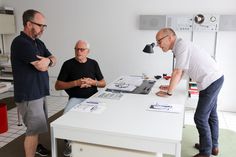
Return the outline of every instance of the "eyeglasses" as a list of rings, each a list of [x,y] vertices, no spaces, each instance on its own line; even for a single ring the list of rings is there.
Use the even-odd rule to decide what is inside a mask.
[[[89,48],[75,48],[75,51],[81,51],[82,52],[88,49]]]
[[[167,35],[163,37],[158,40],[157,41],[157,45],[160,45],[162,40],[169,36],[170,35]]]
[[[42,29],[44,29],[48,26],[44,24],[35,23],[37,22],[29,21],[32,23],[38,26]]]

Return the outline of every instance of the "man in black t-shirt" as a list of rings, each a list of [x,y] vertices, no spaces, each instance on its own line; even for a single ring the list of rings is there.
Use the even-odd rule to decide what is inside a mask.
[[[64,114],[65,113],[70,110],[73,106],[80,103],[91,96],[97,92],[97,87],[101,87],[99,88],[105,87],[106,83],[104,79],[98,64],[95,60],[88,58],[87,56],[89,53],[89,45],[86,41],[80,40],[76,43],[74,50],[75,48],[75,57],[68,60],[64,62],[61,69],[55,85],[55,89],[58,90],[65,90],[66,92],[69,96],[69,100],[64,110]],[[64,153],[65,156],[70,156],[71,150],[67,143]]]
[[[65,90],[67,94],[68,94],[70,99],[73,98],[80,98],[84,99],[88,98],[97,92],[97,87],[101,87],[99,88],[105,87],[106,83],[104,79],[98,64],[95,60],[88,58],[87,56],[89,52],[89,45],[86,41],[80,40],[76,43],[75,48],[75,57],[68,60],[64,62],[61,69],[55,85],[55,89],[58,90]]]

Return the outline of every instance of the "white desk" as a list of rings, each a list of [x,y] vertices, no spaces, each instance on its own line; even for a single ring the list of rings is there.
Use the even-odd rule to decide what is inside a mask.
[[[184,105],[187,98],[186,82],[183,82],[174,92],[173,96],[166,98],[157,97],[154,93],[158,90],[159,85],[163,83],[164,80],[160,81],[157,81],[149,95],[135,94],[126,94],[119,100],[114,100],[98,98],[97,99],[105,104],[106,108],[103,112],[98,114],[85,112],[71,111],[51,123],[52,157],[57,157],[57,144],[56,139],[58,138],[71,140],[94,145],[95,149],[98,146],[104,146],[108,148],[120,148],[133,151],[144,152],[171,154],[177,157],[181,157],[181,146],[184,110]],[[179,104],[181,107],[181,113],[170,113],[164,112],[146,111],[149,105],[157,101],[162,101],[168,103]],[[99,93],[93,96],[92,98],[96,97]]]

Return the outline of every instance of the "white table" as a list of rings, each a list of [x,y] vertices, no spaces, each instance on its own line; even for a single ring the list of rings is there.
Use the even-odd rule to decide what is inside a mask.
[[[56,139],[66,139],[83,143],[89,144],[96,149],[96,147],[103,146],[108,148],[115,148],[140,152],[149,152],[155,154],[159,153],[175,155],[177,157],[181,157],[181,146],[184,111],[184,105],[187,98],[186,81],[182,82],[175,91],[173,95],[167,98],[162,98],[154,95],[158,89],[159,85],[167,81],[161,80],[156,82],[156,83],[149,95],[135,94],[126,94],[119,100],[115,100],[96,98],[99,102],[104,102],[106,109],[102,112],[98,114],[85,112],[71,111],[51,123],[52,157],[57,157],[57,143]],[[160,101],[172,104],[178,104],[181,108],[181,112],[175,113],[148,111],[147,109],[149,105],[156,101]],[[94,99],[98,93],[88,99]],[[98,154],[94,154],[95,157]]]

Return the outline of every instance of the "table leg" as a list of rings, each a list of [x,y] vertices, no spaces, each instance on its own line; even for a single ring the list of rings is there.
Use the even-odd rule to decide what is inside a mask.
[[[51,127],[51,147],[52,157],[57,157],[57,140],[54,136],[53,127]]]
[[[177,144],[176,145],[176,152],[175,157],[181,157],[181,143]]]

